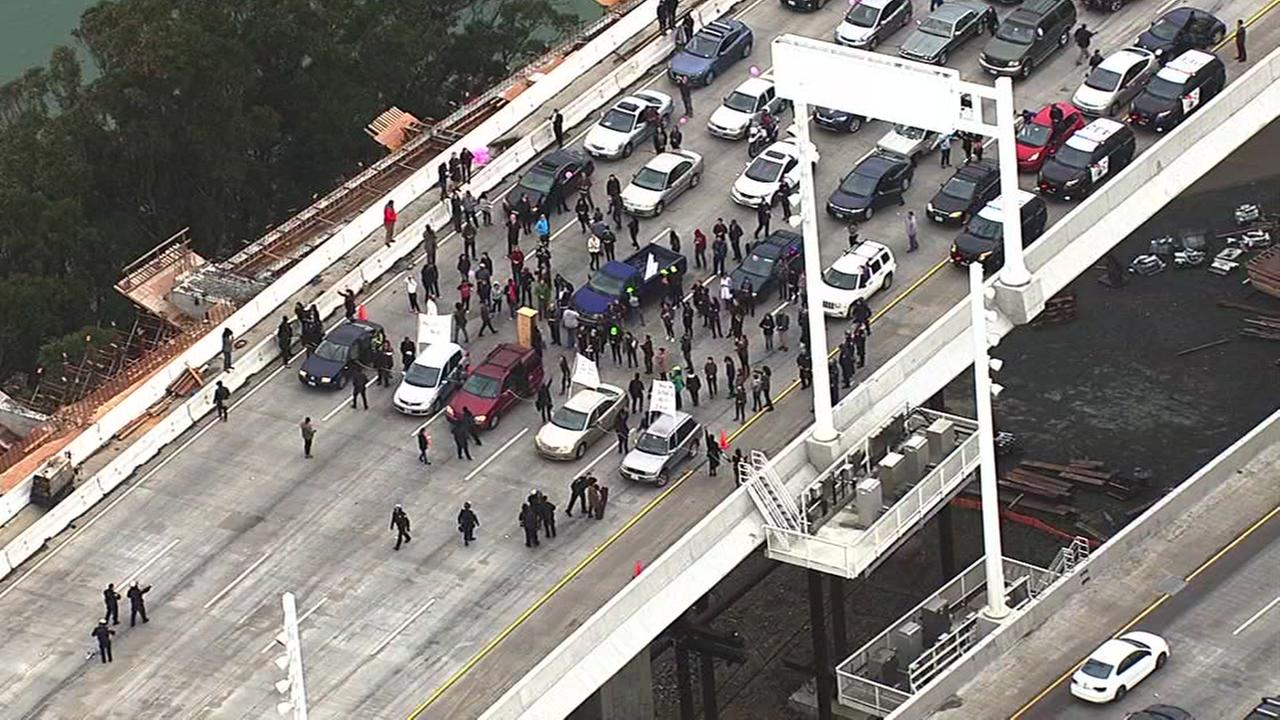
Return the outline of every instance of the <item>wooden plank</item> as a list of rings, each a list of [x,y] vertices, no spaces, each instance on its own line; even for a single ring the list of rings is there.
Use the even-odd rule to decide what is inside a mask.
[[[1105,480],[1076,474],[1074,473],[1062,473],[1062,477],[1069,480],[1086,484],[1097,487],[1101,487],[1107,484]]]

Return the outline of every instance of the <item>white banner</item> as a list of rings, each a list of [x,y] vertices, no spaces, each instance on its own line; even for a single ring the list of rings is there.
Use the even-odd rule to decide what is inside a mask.
[[[418,314],[417,344],[419,354],[429,345],[435,343],[450,342],[452,329],[452,315]]]
[[[655,255],[651,254],[648,257],[644,273],[644,280],[647,281],[659,273],[659,265]]]
[[[676,415],[676,392],[674,383],[670,381],[653,380],[649,410],[672,416]]]
[[[600,379],[597,364],[592,360],[580,354],[576,354],[576,359],[575,366],[572,377],[572,382],[593,389],[597,389],[600,384]]]

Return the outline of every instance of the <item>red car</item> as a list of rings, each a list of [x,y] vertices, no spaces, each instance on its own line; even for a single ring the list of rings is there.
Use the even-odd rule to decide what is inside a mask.
[[[490,429],[498,427],[500,416],[523,400],[534,396],[544,377],[542,362],[533,349],[513,344],[501,344],[491,351],[481,364],[473,370],[459,390],[454,394],[445,410],[446,417],[452,423],[462,422],[470,414],[471,421],[476,427]]]
[[[1043,107],[1035,114],[1030,122],[1023,124],[1016,134],[1016,149],[1018,169],[1022,172],[1037,172],[1048,157],[1053,156],[1061,145],[1077,130],[1088,123],[1080,110],[1068,102],[1058,102]],[[1051,108],[1056,106],[1062,113],[1062,119],[1060,125],[1056,130],[1052,127]]]

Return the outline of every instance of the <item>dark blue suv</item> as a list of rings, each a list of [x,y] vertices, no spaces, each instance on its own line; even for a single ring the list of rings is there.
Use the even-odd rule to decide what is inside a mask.
[[[669,74],[672,80],[687,77],[691,85],[709,86],[716,76],[726,70],[730,65],[750,55],[753,44],[753,32],[747,25],[736,19],[723,19],[709,23],[695,34],[685,47],[677,50],[670,61]]]

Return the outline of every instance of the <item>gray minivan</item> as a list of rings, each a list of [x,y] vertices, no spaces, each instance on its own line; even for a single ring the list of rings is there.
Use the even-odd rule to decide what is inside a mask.
[[[981,54],[979,60],[983,68],[993,75],[1002,75],[1028,77],[1034,68],[1052,53],[1068,44],[1071,30],[1077,19],[1076,8],[1071,0],[1030,0],[1006,17]]]

